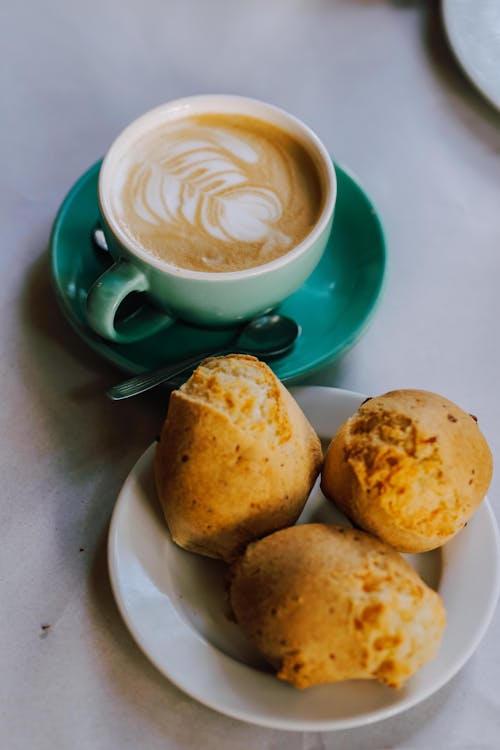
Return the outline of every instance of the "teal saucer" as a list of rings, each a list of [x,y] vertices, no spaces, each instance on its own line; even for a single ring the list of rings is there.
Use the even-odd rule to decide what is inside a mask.
[[[339,357],[358,340],[372,317],[382,289],[385,269],[385,243],[381,223],[370,201],[353,177],[336,165],[338,192],[333,229],[328,245],[320,264],[302,287],[280,305],[279,311],[295,319],[302,329],[301,336],[289,354],[270,364],[275,372],[285,383],[295,381]],[[111,262],[106,254],[95,250],[91,237],[92,230],[99,218],[97,198],[98,161],[76,183],[65,198],[54,223],[50,244],[52,277],[58,300],[64,314],[79,336],[95,351],[124,371],[135,374],[202,351],[223,348],[234,339],[237,328],[203,329],[180,322],[139,342],[128,344],[115,344],[102,339],[87,326],[85,314],[86,297],[90,286]]]

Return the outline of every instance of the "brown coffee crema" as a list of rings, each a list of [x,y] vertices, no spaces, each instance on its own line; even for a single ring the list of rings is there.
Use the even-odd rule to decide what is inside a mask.
[[[324,201],[320,175],[308,150],[295,138],[283,130],[253,117],[219,113],[198,115],[166,122],[140,137],[117,164],[114,176],[116,188],[112,205],[115,220],[127,238],[146,252],[174,266],[195,271],[228,272],[252,268],[280,257],[299,244],[310,232],[318,220]]]

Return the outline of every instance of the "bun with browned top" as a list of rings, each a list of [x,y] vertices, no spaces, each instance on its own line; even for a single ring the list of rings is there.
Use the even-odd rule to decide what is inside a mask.
[[[409,564],[390,546],[361,531],[323,524],[305,524],[281,530],[249,545],[244,554],[231,568],[230,601],[237,621],[248,638],[277,671],[277,676],[299,688],[350,679],[376,679],[391,687],[398,688],[418,669],[434,656],[441,641],[445,625],[445,611],[439,595],[427,586]]]
[[[230,561],[242,551],[248,542],[294,523],[300,514],[320,469],[322,453],[319,439],[294,399],[267,365],[253,357],[244,354],[206,359],[182,387],[171,394],[168,412],[156,450],[155,471],[157,490],[172,538],[181,547],[200,554]]]
[[[441,546],[462,528],[484,498],[492,476],[492,456],[487,443],[473,417],[442,396],[422,390],[396,390],[368,400],[341,426],[328,447],[322,473],[321,487],[325,495],[357,525],[404,552],[420,552]]]

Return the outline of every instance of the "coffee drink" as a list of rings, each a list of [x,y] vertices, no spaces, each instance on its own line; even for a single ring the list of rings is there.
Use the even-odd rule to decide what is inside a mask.
[[[301,287],[319,263],[329,243],[337,194],[337,182],[333,162],[323,144],[304,123],[276,106],[245,97],[219,94],[183,98],[160,105],[129,124],[112,143],[99,170],[98,189],[99,210],[112,263],[91,286],[85,304],[88,326],[105,339],[119,343],[139,342],[180,320],[201,327],[215,327],[240,324],[276,307]],[[145,303],[128,318],[118,314],[126,300],[137,292]]]
[[[114,169],[112,207],[114,220],[126,238],[149,255],[177,268],[208,272],[232,272],[259,266],[282,256],[298,245],[313,229],[323,209],[324,199],[320,174],[308,149],[296,138],[278,127],[253,117],[239,114],[204,113],[169,120],[140,135],[122,154]]]

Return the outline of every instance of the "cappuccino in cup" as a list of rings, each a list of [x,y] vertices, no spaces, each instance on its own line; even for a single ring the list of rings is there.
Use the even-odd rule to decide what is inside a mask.
[[[124,129],[113,142],[104,159],[99,173],[98,196],[103,228],[113,263],[93,284],[86,299],[87,322],[96,334],[116,343],[139,341],[180,320],[203,327],[234,325],[273,309],[301,286],[319,262],[330,237],[336,198],[336,178],[332,160],[317,136],[301,121],[273,105],[238,96],[202,95],[171,101],[143,115]],[[127,317],[116,314],[124,301],[139,291],[143,304]]]
[[[314,227],[322,211],[323,201],[321,181],[312,156],[299,140],[275,125],[247,115],[224,113],[206,113],[167,121],[142,134],[126,151],[115,167],[112,212],[124,235],[145,252],[177,268],[209,272],[233,272],[265,264],[281,256],[300,243]]]

